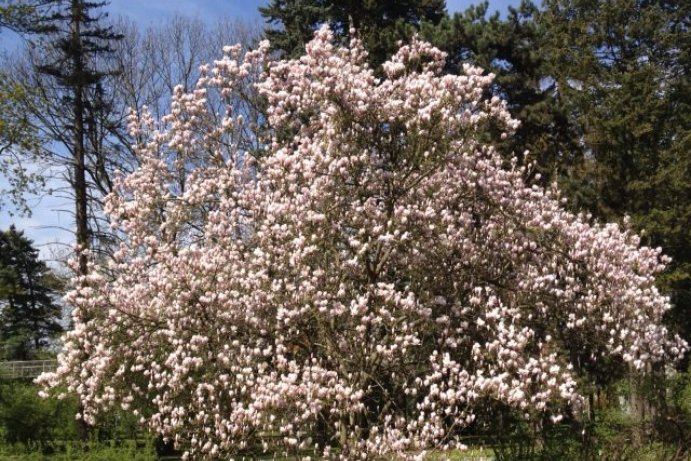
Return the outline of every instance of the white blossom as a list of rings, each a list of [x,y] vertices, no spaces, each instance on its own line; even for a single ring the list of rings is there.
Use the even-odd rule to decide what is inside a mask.
[[[660,320],[671,304],[653,284],[665,261],[659,250],[639,246],[639,237],[612,224],[598,224],[564,210],[557,192],[524,184],[525,171],[515,161],[507,168],[487,140],[488,125],[500,126],[508,136],[518,125],[499,98],[482,99],[493,77],[470,65],[459,76],[441,74],[445,54],[415,38],[382,67],[386,77],[378,80],[366,64],[365,51],[356,39],[350,49],[333,46],[331,32],[323,27],[299,60],[271,62],[267,43],[241,57],[240,47],[225,47],[225,57],[208,66],[194,91],[174,90],[170,115],[157,124],[145,107],[129,119],[142,167],[120,178],[104,209],[124,242],[111,261],[92,262],[88,275],[77,279],[66,300],[74,309],[74,329],[66,334],[58,371],[40,378],[47,389],[63,385],[80,397],[86,422],[114,405],[134,411],[148,427],[187,449],[186,457],[232,456],[252,448],[269,453],[297,454],[309,446],[326,459],[420,458],[424,450],[463,447],[457,430],[473,423],[477,406],[488,399],[506,404],[532,417],[548,416],[559,422],[564,405],[579,405],[577,379],[582,363],[570,363],[574,356],[588,361],[606,355],[637,367],[685,352],[685,343],[670,336]],[[266,101],[268,133],[253,130],[230,100],[251,87]],[[213,93],[228,100],[228,107],[218,114],[208,100]]]

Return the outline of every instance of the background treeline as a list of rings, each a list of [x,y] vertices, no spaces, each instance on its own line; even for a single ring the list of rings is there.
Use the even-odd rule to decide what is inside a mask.
[[[513,157],[531,165],[529,181],[547,187],[557,182],[569,208],[599,220],[616,221],[641,234],[644,244],[662,248],[672,259],[658,287],[670,296],[674,307],[668,318],[669,327],[691,341],[691,56],[691,1],[580,0],[547,0],[541,5],[526,1],[502,14],[489,14],[487,2],[450,15],[443,0],[274,0],[260,9],[266,25],[221,17],[213,24],[180,16],[146,29],[127,19],[107,18],[108,5],[77,0],[35,0],[27,1],[0,1],[0,26],[22,34],[26,45],[5,55],[0,64],[0,172],[6,186],[0,199],[1,212],[29,212],[26,193],[46,193],[48,187],[74,204],[75,242],[107,259],[119,239],[102,219],[102,198],[112,190],[115,174],[134,170],[138,163],[127,128],[127,113],[147,105],[158,120],[168,112],[169,96],[177,84],[187,91],[193,89],[201,65],[220,56],[223,45],[237,43],[250,47],[264,36],[270,39],[278,56],[298,57],[318,26],[329,22],[339,41],[348,42],[352,25],[368,50],[374,72],[399,43],[417,33],[448,53],[447,72],[460,73],[465,63],[477,65],[497,76],[490,92],[506,100],[513,115],[523,122],[516,134],[497,145],[508,161]],[[688,359],[678,365],[676,372],[663,365],[640,375],[602,363],[580,383],[588,398],[586,408],[558,428],[524,427],[517,415],[492,405],[467,435],[497,446],[499,459],[687,459],[691,452],[691,390]],[[30,258],[46,287],[46,323],[32,329],[29,313],[18,321],[10,301],[10,281],[0,285],[2,351],[21,346],[24,355],[6,355],[4,359],[46,356],[56,348],[48,339],[60,330],[54,301],[63,288],[34,254]],[[6,442],[34,443],[16,438],[8,428],[24,427],[7,417],[13,404],[29,399],[26,385],[6,383],[0,397]],[[84,437],[84,431],[76,427],[68,436],[42,430],[28,431],[45,441]],[[12,271],[3,249],[1,275]],[[52,408],[55,415],[68,415],[67,407]],[[84,259],[75,268],[83,274],[88,270]],[[54,403],[32,403],[37,411]],[[16,412],[31,419],[34,409]]]

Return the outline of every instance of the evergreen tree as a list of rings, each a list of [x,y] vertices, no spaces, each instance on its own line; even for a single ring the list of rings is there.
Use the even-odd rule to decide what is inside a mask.
[[[665,1],[617,0],[607,2],[591,2],[579,0],[548,0],[537,20],[544,33],[541,48],[556,90],[577,125],[586,156],[581,175],[574,180],[581,192],[579,205],[591,211],[600,219],[619,219],[628,214],[635,228],[646,231],[646,244],[662,247],[673,259],[662,285],[672,297],[675,309],[672,313],[672,324],[691,340],[691,163],[691,16],[691,3],[679,0]]]
[[[679,1],[633,1],[591,2],[579,0],[548,0],[541,10],[526,0],[517,8],[510,8],[507,19],[501,19],[498,14],[488,17],[486,3],[444,19],[435,27],[423,27],[423,36],[451,54],[450,72],[457,73],[464,62],[478,65],[497,75],[491,91],[506,100],[513,115],[523,123],[514,137],[507,139],[501,147],[507,158],[529,150],[544,185],[557,179],[572,209],[589,212],[601,220],[620,220],[629,215],[636,230],[644,230],[646,244],[660,246],[674,259],[661,283],[676,304],[670,320],[687,338],[691,338],[691,267],[691,181],[691,89],[690,84],[691,4]]]
[[[350,26],[354,26],[369,53],[369,63],[376,68],[394,51],[399,40],[406,40],[425,22],[438,23],[446,14],[444,0],[350,0],[344,1],[322,0],[272,0],[267,6],[258,8],[269,23],[278,25],[278,28],[270,28],[265,31],[274,48],[290,58],[298,56],[304,51],[304,47],[312,38],[315,30],[322,24],[328,23],[340,41],[344,42],[348,40]]]
[[[285,58],[292,58],[300,55],[306,44],[311,40],[316,26],[320,23],[326,22],[328,8],[320,1],[278,0],[272,0],[266,7],[259,7],[260,14],[267,19],[267,23],[279,25],[279,28],[266,28],[265,33],[266,37],[271,43],[272,48],[280,50]]]
[[[32,242],[13,226],[9,230],[0,232],[0,356],[6,360],[29,360],[48,345],[50,339],[62,332],[62,328],[59,322],[61,315],[61,307],[56,303],[58,280],[50,271],[46,264],[38,259],[38,251],[33,247]]]
[[[62,103],[67,105],[71,113],[69,125],[64,128],[72,134],[65,143],[71,155],[69,180],[74,193],[76,230],[76,242],[83,249],[90,249],[92,237],[89,226],[89,207],[91,198],[87,180],[87,156],[96,156],[95,165],[102,164],[104,153],[94,143],[88,144],[90,131],[99,129],[95,124],[100,113],[107,113],[108,109],[102,98],[101,80],[114,71],[96,67],[96,58],[112,53],[111,43],[123,37],[113,32],[112,28],[103,26],[102,22],[105,15],[98,10],[107,3],[103,2],[89,2],[82,0],[61,0],[54,6],[48,20],[53,25],[56,31],[48,33],[43,43],[47,50],[48,59],[37,66],[39,72],[46,75],[52,79],[57,88],[62,89]],[[83,254],[80,258],[79,269],[80,273],[87,273],[86,258]],[[92,176],[99,173],[89,171]]]
[[[583,154],[576,127],[552,86],[553,82],[547,76],[545,58],[540,49],[543,32],[535,19],[538,9],[531,1],[524,0],[517,8],[510,7],[506,18],[502,19],[498,12],[488,16],[488,2],[469,7],[465,12],[446,17],[437,25],[426,24],[422,30],[423,37],[448,53],[449,57],[447,71],[454,74],[462,72],[462,64],[467,63],[482,67],[486,73],[494,73],[496,77],[490,89],[491,93],[507,101],[509,109],[514,117],[521,121],[521,125],[514,135],[504,140],[499,147],[507,159],[516,156],[523,161],[522,155],[526,150],[530,153],[526,160],[534,164],[533,173],[541,175],[541,184],[546,185],[558,178],[564,179],[568,172],[578,165]]]

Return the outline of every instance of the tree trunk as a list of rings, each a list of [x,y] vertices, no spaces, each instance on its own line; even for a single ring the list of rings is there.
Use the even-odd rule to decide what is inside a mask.
[[[76,242],[79,247],[79,274],[84,276],[87,272],[87,259],[83,251],[89,248],[88,228],[86,172],[84,138],[84,81],[85,72],[82,52],[81,29],[81,14],[83,7],[81,0],[72,0],[72,25],[73,57],[72,55],[74,78],[73,120],[74,134],[74,186],[75,200]]]
[[[73,77],[73,112],[74,116],[73,125],[74,144],[73,148],[74,162],[74,178],[73,183],[75,199],[76,242],[79,248],[78,253],[78,275],[87,275],[87,258],[84,252],[89,246],[88,230],[86,174],[84,136],[84,105],[85,67],[81,35],[81,17],[83,5],[81,0],[71,0],[71,26]],[[79,438],[84,441],[89,439],[89,425],[80,417],[78,424]],[[83,405],[80,401],[79,410],[83,414]]]

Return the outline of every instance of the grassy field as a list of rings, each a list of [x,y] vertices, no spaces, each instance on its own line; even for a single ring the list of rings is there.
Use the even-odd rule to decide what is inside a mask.
[[[0,461],[127,461],[159,461],[152,442],[128,440],[127,441],[111,442],[88,442],[84,443],[78,442],[55,442],[48,445],[39,445],[27,446],[22,444],[8,445],[0,445]]]
[[[175,457],[157,458],[152,444],[143,445],[132,441],[128,441],[117,446],[110,446],[103,444],[83,444],[71,443],[62,445],[53,453],[43,450],[39,447],[29,448],[22,446],[0,446],[0,461],[175,461],[179,459]],[[478,448],[448,453],[432,453],[426,458],[430,461],[490,461],[494,459],[491,450]],[[294,458],[277,458],[273,456],[261,459],[280,461],[294,461]],[[241,461],[240,457],[237,461]]]

